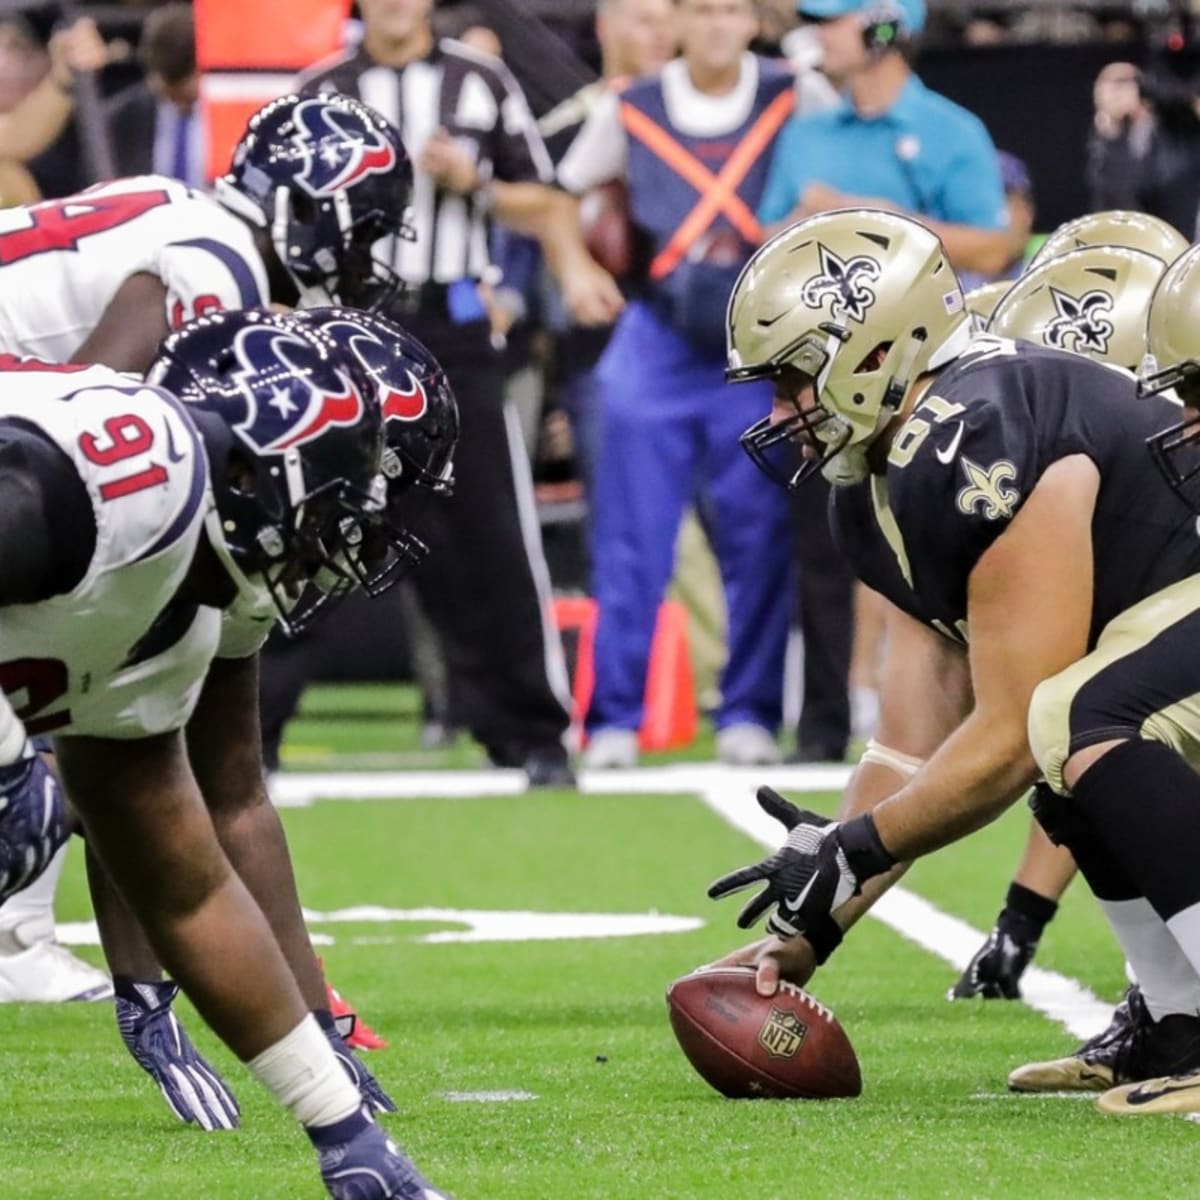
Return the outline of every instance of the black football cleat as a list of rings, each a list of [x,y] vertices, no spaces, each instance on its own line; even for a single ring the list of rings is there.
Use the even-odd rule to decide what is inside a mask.
[[[1012,1072],[1007,1080],[1010,1090],[1027,1093],[1107,1091],[1117,1086],[1200,1070],[1200,1017],[1175,1013],[1155,1022],[1149,1014],[1137,985],[1128,988],[1108,1027],[1063,1059],[1025,1065]]]

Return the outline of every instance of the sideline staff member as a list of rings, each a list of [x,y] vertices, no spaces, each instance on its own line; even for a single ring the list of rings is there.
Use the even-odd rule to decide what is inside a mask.
[[[470,729],[497,765],[525,767],[532,784],[573,784],[563,737],[569,723],[570,694],[559,639],[549,611],[549,582],[533,501],[529,466],[515,418],[505,411],[503,375],[478,287],[489,267],[488,236],[492,214],[517,231],[539,237],[574,317],[584,323],[611,323],[623,303],[614,281],[586,254],[569,198],[549,186],[553,168],[520,88],[499,60],[450,40],[436,41],[430,22],[432,0],[360,0],[364,31],[361,46],[316,67],[301,81],[305,91],[339,91],[358,96],[397,124],[416,168],[413,204],[416,239],[395,242],[394,265],[407,287],[391,314],[427,345],[442,364],[459,403],[461,422],[454,496],[429,514],[421,530],[433,553],[413,581],[441,637],[450,677],[452,715]]]

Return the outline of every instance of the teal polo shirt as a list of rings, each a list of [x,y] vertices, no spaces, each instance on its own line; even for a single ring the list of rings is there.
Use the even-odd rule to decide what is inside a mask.
[[[766,225],[780,221],[794,209],[808,184],[819,182],[851,195],[887,199],[907,211],[941,221],[991,229],[1007,228],[1007,215],[995,147],[983,123],[974,114],[928,88],[913,74],[888,112],[869,118],[860,117],[847,99],[832,109],[792,118],[776,142],[758,218]]]

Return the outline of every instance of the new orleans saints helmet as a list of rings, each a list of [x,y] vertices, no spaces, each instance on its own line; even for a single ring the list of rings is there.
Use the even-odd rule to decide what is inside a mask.
[[[919,374],[949,362],[964,349],[972,330],[961,287],[937,237],[915,219],[872,209],[847,209],[817,215],[790,227],[761,247],[744,268],[733,289],[727,311],[728,381],[776,379],[796,395],[811,383],[816,403],[780,423],[766,417],[742,434],[742,446],[761,469],[776,482],[792,489],[818,469],[835,485],[858,482],[867,475],[866,450],[899,408]],[[797,442],[814,456],[800,464]]]
[[[1000,302],[1012,286],[1013,280],[1007,279],[980,285],[967,292],[964,297],[967,311],[979,320],[980,327],[985,327]]]
[[[1185,406],[1185,419],[1164,430],[1148,441],[1153,458],[1170,485],[1193,510],[1200,513],[1200,332],[1195,315],[1200,305],[1200,245],[1195,245],[1175,260],[1163,275],[1151,299],[1147,325],[1147,351],[1139,386],[1143,394],[1158,394],[1172,389]]]
[[[1087,246],[1053,257],[1020,277],[997,307],[988,326],[989,332],[1008,338],[1020,338],[1138,372],[1146,353],[1146,313],[1151,297],[1167,266],[1161,259],[1142,251],[1118,246]]]
[[[1085,215],[1067,222],[1057,228],[1040,247],[1029,266],[1029,270],[1060,254],[1088,245],[1115,245],[1140,250],[1154,255],[1166,263],[1170,263],[1188,248],[1188,242],[1174,227],[1158,218],[1142,213],[1119,210],[1109,210]]]

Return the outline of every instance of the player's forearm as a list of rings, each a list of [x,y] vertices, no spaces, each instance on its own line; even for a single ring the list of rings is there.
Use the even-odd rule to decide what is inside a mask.
[[[541,245],[548,265],[557,279],[581,263],[591,264],[579,224],[577,199],[567,193],[537,184],[496,184],[495,189],[495,209],[497,217],[517,232],[536,238]]]
[[[970,834],[997,817],[1036,780],[1038,769],[1027,743],[1024,723],[1013,714],[1001,721],[976,710],[950,737],[908,784],[874,810],[874,822],[885,847],[898,861],[911,861]]]
[[[1009,266],[1012,254],[1011,236],[1007,230],[988,230],[966,225],[935,221],[924,217],[919,217],[941,240],[952,267],[958,271],[972,271],[984,274],[998,274]]]
[[[46,76],[14,109],[0,116],[0,156],[26,162],[44,151],[58,136],[74,111],[73,95],[57,83],[51,74]]]

